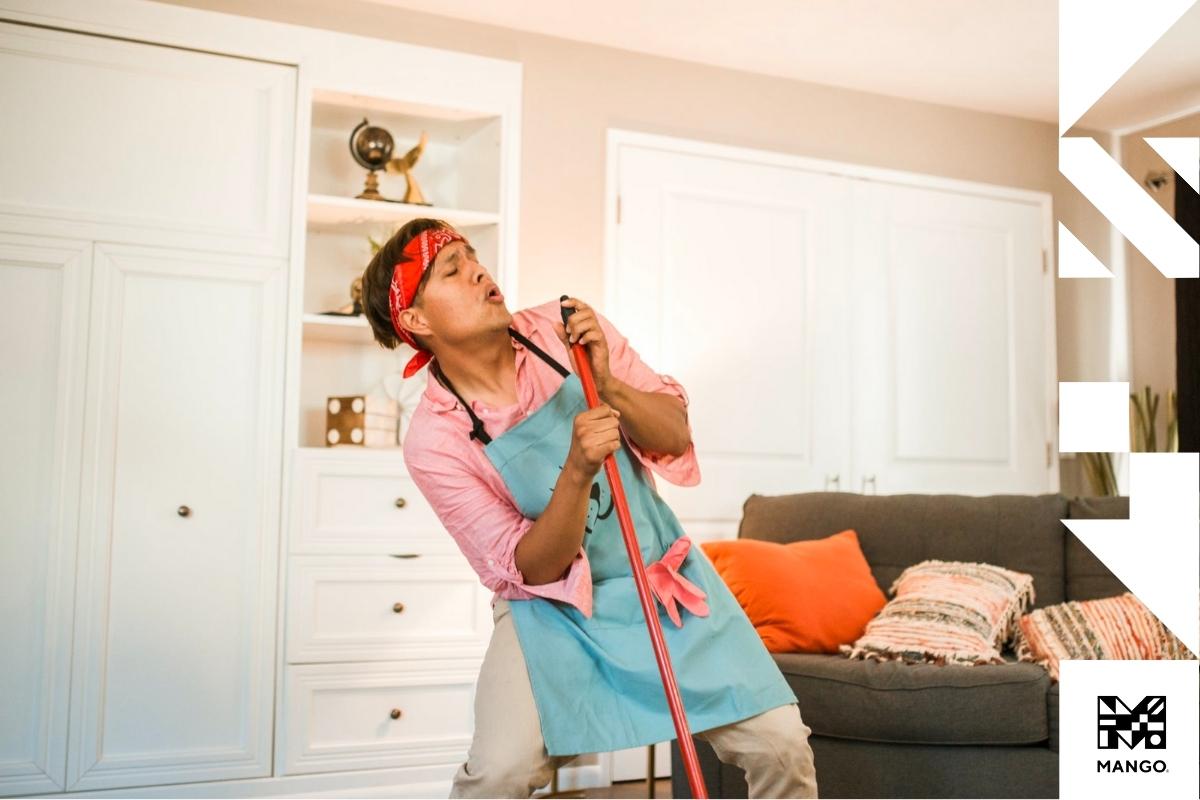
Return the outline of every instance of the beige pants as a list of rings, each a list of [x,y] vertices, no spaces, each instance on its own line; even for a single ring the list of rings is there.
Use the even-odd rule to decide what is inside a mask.
[[[551,781],[553,770],[570,763],[576,756],[550,756],[545,748],[533,694],[508,602],[498,598],[493,613],[495,628],[484,658],[475,696],[475,732],[467,758],[455,775],[450,798],[526,798]],[[745,720],[694,733],[712,746],[721,761],[741,767],[746,773],[750,798],[817,798],[814,759],[808,740],[811,730],[802,722],[798,707],[795,703],[775,708]]]

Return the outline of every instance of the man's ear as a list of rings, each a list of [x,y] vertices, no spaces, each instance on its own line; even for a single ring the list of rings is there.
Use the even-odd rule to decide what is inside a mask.
[[[431,335],[432,331],[419,308],[411,306],[400,311],[399,322],[404,329],[416,335],[427,336]]]

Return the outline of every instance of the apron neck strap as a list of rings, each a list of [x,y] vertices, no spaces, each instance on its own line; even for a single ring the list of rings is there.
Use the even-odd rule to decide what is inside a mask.
[[[525,346],[533,351],[544,361],[554,369],[564,378],[570,376],[570,371],[556,360],[544,351],[528,338],[511,326],[508,330],[510,334]]]
[[[472,429],[468,436],[469,439],[477,439],[485,446],[491,442],[491,438],[485,431],[483,422],[476,414],[471,405],[464,400],[441,369],[436,359],[432,359],[430,368],[434,375],[458,400],[468,414],[472,422]],[[508,329],[509,334],[535,353],[544,361],[557,371],[565,379],[571,373],[555,359],[510,325]]]

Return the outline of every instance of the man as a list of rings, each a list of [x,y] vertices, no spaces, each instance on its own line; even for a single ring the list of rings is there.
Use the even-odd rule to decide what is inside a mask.
[[[483,582],[493,592],[494,631],[482,665],[475,700],[475,732],[467,759],[456,773],[451,797],[528,797],[574,756],[660,742],[675,735],[606,478],[597,474],[607,455],[616,458],[691,729],[713,746],[719,758],[746,770],[751,797],[816,797],[813,757],[796,699],[739,605],[656,491],[652,471],[679,485],[695,485],[700,478],[681,384],[650,369],[612,324],[576,297],[512,313],[469,242],[441,220],[417,219],[403,226],[374,256],[363,275],[364,306],[377,341],[389,350],[404,342],[417,351],[405,368],[405,378],[429,364],[426,388],[404,439],[404,457],[410,474]],[[569,346],[584,345],[602,403],[589,410],[570,362]],[[576,309],[565,328],[560,319],[563,306]]]

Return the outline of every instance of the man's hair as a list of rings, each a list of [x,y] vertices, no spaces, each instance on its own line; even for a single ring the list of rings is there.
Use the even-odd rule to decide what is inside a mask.
[[[424,231],[439,228],[453,229],[450,225],[440,219],[418,218],[405,223],[382,246],[371,259],[362,274],[362,300],[364,311],[376,341],[386,349],[394,349],[403,342],[392,326],[389,302],[389,292],[395,266],[403,257],[403,249],[411,240]],[[422,294],[433,269],[427,269],[421,276],[412,305],[420,305]],[[414,332],[413,337],[422,347],[426,347],[426,342]]]

